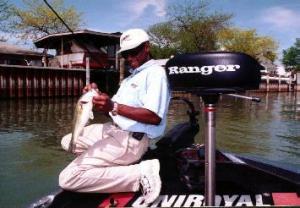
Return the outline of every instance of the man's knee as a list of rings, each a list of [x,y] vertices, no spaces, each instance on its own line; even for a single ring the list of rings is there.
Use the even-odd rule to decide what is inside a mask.
[[[63,189],[72,191],[76,191],[78,189],[79,185],[79,179],[81,171],[78,168],[74,167],[67,167],[60,173],[59,178],[59,186]]]

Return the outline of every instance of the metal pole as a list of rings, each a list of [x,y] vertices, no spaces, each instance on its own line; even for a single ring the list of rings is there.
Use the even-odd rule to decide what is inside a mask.
[[[120,72],[119,77],[119,84],[123,81],[125,74],[125,59],[121,57],[120,60],[120,69],[119,74]]]
[[[61,40],[61,47],[60,60],[61,64],[60,62],[60,68],[63,68],[64,62],[63,64],[64,60],[64,56],[63,58],[64,53],[63,44],[64,46],[63,39],[62,37]]]
[[[119,54],[116,52],[115,53],[115,68],[118,72],[120,70],[120,66],[119,62],[120,62]],[[117,46],[116,46],[113,48],[117,49]],[[114,50],[116,51],[118,50]]]
[[[86,57],[86,85],[90,84],[90,58],[88,57]]]
[[[255,102],[259,102],[262,100],[260,98],[256,97],[247,96],[235,94],[223,94],[225,95],[234,97],[244,99],[250,100]]]
[[[216,108],[215,104],[205,104],[204,110],[205,116],[205,125],[206,123],[205,130],[205,206],[214,206],[215,204],[215,154],[216,150],[215,152],[216,128]]]

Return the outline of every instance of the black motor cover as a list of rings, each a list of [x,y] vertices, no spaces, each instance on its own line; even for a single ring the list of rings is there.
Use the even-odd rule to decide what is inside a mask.
[[[248,55],[242,53],[224,52],[208,52],[206,53],[184,54],[176,55],[167,62],[166,67],[166,71],[170,84],[171,90],[179,90],[200,93],[229,93],[237,91],[241,91],[258,88],[261,79],[260,70],[264,69],[255,59]]]

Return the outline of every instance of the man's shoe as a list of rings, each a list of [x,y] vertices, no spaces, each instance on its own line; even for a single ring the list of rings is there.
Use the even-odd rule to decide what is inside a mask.
[[[143,195],[145,204],[149,204],[155,201],[158,196],[159,196],[161,188],[161,182],[159,173],[160,167],[159,161],[157,159],[153,159],[153,160],[142,161],[141,164],[141,168],[142,174],[140,180],[141,188]]]

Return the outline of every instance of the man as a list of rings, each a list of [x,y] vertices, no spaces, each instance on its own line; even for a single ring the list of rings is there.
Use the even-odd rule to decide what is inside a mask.
[[[59,177],[59,184],[63,189],[81,192],[111,193],[116,192],[135,192],[141,189],[144,196],[145,203],[151,203],[158,197],[161,187],[161,182],[159,174],[160,167],[158,159],[144,161],[137,163],[148,148],[150,140],[161,136],[165,130],[167,111],[170,99],[170,93],[166,75],[164,69],[151,59],[150,50],[149,37],[145,31],[140,29],[130,29],[122,34],[120,38],[120,48],[119,52],[123,56],[130,68],[131,75],[123,81],[117,93],[111,99],[106,93],[101,93],[93,98],[94,107],[104,112],[108,112],[114,122],[102,124],[96,124],[85,127],[84,132],[75,143],[75,153],[79,155],[76,159],[69,164],[61,173]],[[62,139],[62,144],[70,140],[71,135],[69,134]],[[85,90],[92,88],[96,88],[96,84],[85,86]]]

